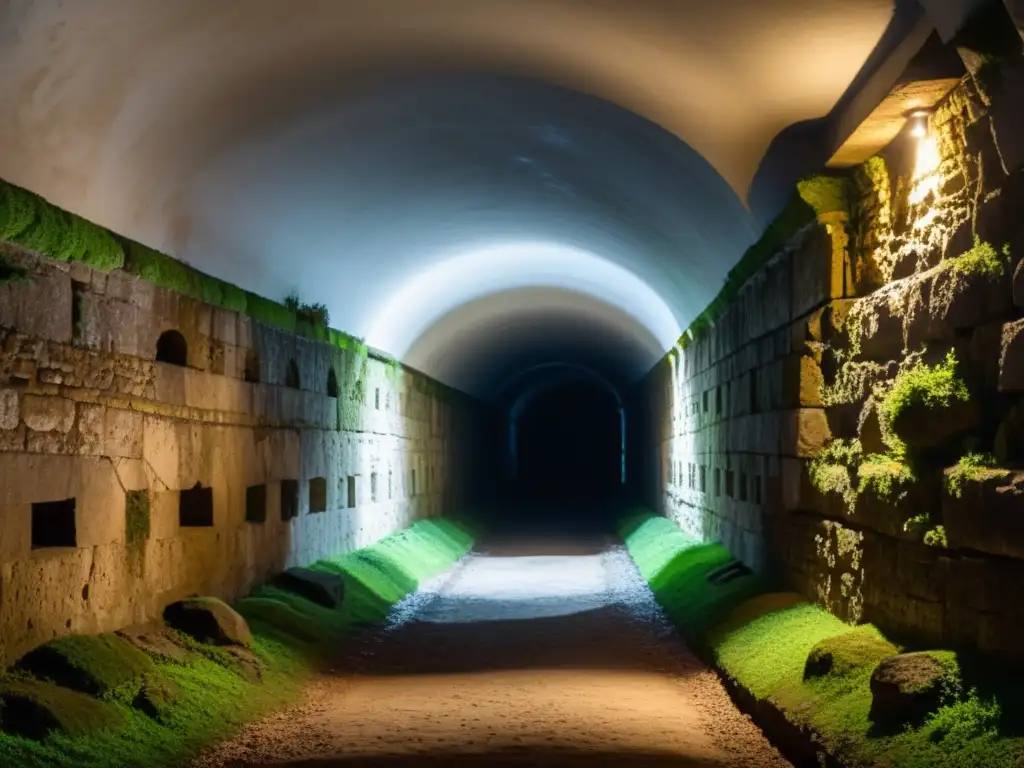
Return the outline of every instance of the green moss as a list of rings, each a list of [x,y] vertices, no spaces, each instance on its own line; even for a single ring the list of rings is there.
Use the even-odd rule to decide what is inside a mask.
[[[820,747],[834,755],[840,764],[851,766],[885,765],[889,768],[1013,768],[1024,751],[1024,740],[1013,716],[1021,693],[1012,679],[1000,688],[1006,670],[980,680],[960,696],[952,696],[922,724],[894,733],[880,734],[868,716],[871,706],[870,678],[877,657],[890,649],[885,637],[872,626],[852,627],[815,606],[764,591],[740,600],[725,596],[728,585],[714,586],[706,580],[707,559],[686,555],[719,547],[695,542],[670,521],[637,511],[622,522],[621,531],[627,547],[658,600],[685,634],[699,647],[708,648],[725,675],[752,694],[782,710],[789,721],[809,730]],[[843,648],[849,659],[838,668],[842,673],[805,677],[806,661],[816,648]],[[690,609],[706,616],[703,606],[729,604],[732,608],[709,629],[704,619],[694,621]],[[939,651],[936,657],[952,664],[953,654]],[[961,688],[956,675],[950,674],[951,690]],[[718,560],[730,557],[718,548]]]
[[[28,271],[24,268],[18,265],[13,264],[2,254],[0,254],[0,285],[5,284],[23,281],[29,278]]]
[[[58,261],[81,261],[97,269],[107,271],[123,266],[125,252],[110,232],[77,216],[50,204],[41,197],[19,187],[0,181],[0,242],[10,242]]]
[[[885,638],[873,625],[863,625],[843,634],[829,637],[816,644],[808,656],[804,672],[805,679],[827,675],[833,677],[845,677],[865,671],[872,671],[882,659],[898,654],[901,650]]]
[[[116,709],[85,694],[47,682],[8,674],[0,683],[0,722],[7,733],[16,733],[25,739],[41,740],[56,731],[71,737],[84,736],[93,731],[115,727],[123,722]],[[0,736],[0,761],[4,757],[3,740]],[[2,761],[4,765],[25,765],[25,763]]]
[[[253,596],[238,601],[234,607],[250,624],[250,628],[257,629],[260,624],[269,625],[270,628],[281,631],[306,642],[314,643],[327,641],[331,636],[329,629],[312,617],[297,610],[281,600],[263,596]]]
[[[846,504],[848,509],[852,513],[855,506],[858,489],[855,478],[862,454],[862,448],[859,440],[834,439],[829,441],[809,464],[809,475],[812,486],[821,493],[826,495],[833,494],[841,496]]]
[[[905,497],[910,487],[917,479],[912,468],[897,457],[873,454],[867,457],[858,469],[858,493],[869,491],[879,498],[894,503]]]
[[[961,498],[967,483],[984,479],[997,464],[996,458],[990,454],[977,452],[969,452],[960,458],[958,464],[945,474],[945,482],[946,488],[950,495],[956,498]]]
[[[107,634],[95,636],[72,635],[56,639],[30,652],[18,662],[17,667],[41,679],[46,679],[63,686],[96,696],[105,696],[124,686],[135,686],[136,692],[144,674],[154,670],[154,662],[146,654],[117,635]]]
[[[967,402],[970,396],[966,384],[958,375],[955,353],[951,349],[943,361],[931,367],[919,362],[899,372],[891,388],[881,401],[879,409],[883,430],[887,425],[898,437],[900,419],[913,409],[926,409],[936,412],[936,417],[941,417],[940,412],[958,402]]]
[[[948,548],[948,540],[944,526],[938,525],[924,534],[923,541],[926,545],[941,548]]]
[[[799,195],[815,212],[820,217],[835,213],[849,214],[848,185],[847,177],[821,176],[816,176],[800,181],[797,186]]]
[[[127,491],[126,498],[126,544],[131,548],[137,547],[150,537],[150,499],[148,490]]]
[[[975,243],[973,247],[962,255],[946,262],[947,268],[952,270],[955,274],[967,276],[983,276],[989,279],[998,279],[1003,276],[1010,262],[1009,245],[1005,246],[1002,252],[997,252],[991,244],[981,241],[975,234]]]

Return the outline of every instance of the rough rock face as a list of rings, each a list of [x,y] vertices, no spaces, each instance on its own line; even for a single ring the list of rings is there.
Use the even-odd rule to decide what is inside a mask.
[[[893,419],[892,428],[909,446],[920,448],[932,448],[942,446],[973,429],[980,423],[981,416],[977,401],[971,400],[967,402],[957,402],[944,409],[938,418],[933,408],[925,407],[908,407],[898,417]]]
[[[282,588],[302,596],[316,603],[329,608],[337,608],[343,602],[345,590],[344,580],[340,575],[321,572],[305,568],[291,568],[279,574],[274,583]]]
[[[939,706],[942,695],[941,684],[949,675],[948,668],[932,655],[926,652],[917,652],[892,656],[879,663],[870,680],[872,703],[869,715],[874,722],[884,726],[897,727],[905,723],[919,721]]]
[[[202,642],[207,642],[219,645],[250,645],[252,636],[247,623],[243,617],[220,599],[209,597],[199,597],[188,599],[171,604],[165,609],[164,618],[170,626]]]

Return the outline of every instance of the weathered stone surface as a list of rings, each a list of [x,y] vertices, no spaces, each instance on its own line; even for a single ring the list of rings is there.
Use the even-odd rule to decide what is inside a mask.
[[[115,633],[137,648],[155,659],[164,662],[185,663],[194,655],[184,647],[164,625],[155,623],[150,623],[125,628]]]
[[[980,423],[981,416],[979,407],[976,401],[970,400],[966,402],[955,402],[945,408],[938,410],[924,406],[910,406],[902,410],[893,420],[891,425],[895,433],[910,446],[920,448],[931,448],[943,446],[968,432]]]
[[[859,627],[843,634],[828,638],[816,644],[809,654],[805,664],[804,679],[826,676],[841,677],[853,671],[867,667],[872,668],[884,659],[898,654],[899,649],[877,635],[874,627]]]
[[[857,432],[862,447],[862,451],[865,455],[885,453],[887,449],[883,440],[877,404],[872,397],[866,402],[859,416]]]
[[[73,428],[75,421],[75,406],[73,402],[60,397],[48,397],[33,395],[27,395],[23,398],[22,407],[22,417],[29,428],[38,432],[58,432],[66,434]]]
[[[279,574],[275,580],[275,584],[285,589],[296,593],[314,602],[329,608],[336,608],[343,602],[345,590],[345,584],[343,579],[340,575],[322,572],[304,568],[291,568]]]
[[[180,688],[172,681],[160,674],[152,674],[146,676],[140,689],[133,702],[133,706],[152,718],[159,720],[165,713],[181,696]]]
[[[164,612],[164,618],[170,626],[200,641],[221,645],[235,645],[248,646],[252,640],[252,635],[244,618],[228,605],[219,599],[210,597],[199,597],[184,600],[167,606]]]
[[[1004,324],[1003,329],[1000,364],[999,390],[1004,391],[1024,391],[1024,319]]]
[[[13,430],[17,428],[19,424],[20,415],[17,391],[13,389],[6,389],[0,389],[0,430]]]
[[[997,469],[977,470],[977,476],[964,481],[960,498],[948,493],[943,500],[942,513],[947,536],[951,547],[998,555],[1024,559],[1024,472]]]
[[[786,412],[782,437],[781,454],[790,456],[809,457],[816,455],[831,435],[824,409],[817,408],[802,408]]]
[[[941,688],[942,682],[949,674],[947,667],[927,651],[892,656],[880,662],[871,676],[870,683],[872,702],[869,717],[880,725],[897,728],[907,723],[919,722],[940,705],[942,693]]]

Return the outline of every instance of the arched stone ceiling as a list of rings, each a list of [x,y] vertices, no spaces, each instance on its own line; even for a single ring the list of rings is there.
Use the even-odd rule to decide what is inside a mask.
[[[481,354],[490,344],[472,328],[450,329],[459,305],[508,288],[571,288],[588,283],[557,252],[584,253],[625,270],[657,297],[630,313],[615,298],[621,282],[579,289],[604,311],[547,307],[545,332],[526,313],[487,327],[523,337],[491,372],[453,373],[458,366],[421,338],[408,362],[442,378],[454,376],[480,390],[512,364],[528,365],[565,355],[605,367],[618,359],[620,377],[651,365],[668,345],[663,306],[681,329],[713,298],[729,268],[757,234],[743,201],[765,149],[786,125],[827,114],[868,57],[892,17],[892,0],[734,0],[716,3],[673,0],[98,0],[6,0],[0,11],[0,176],[38,192],[64,207],[274,299],[295,288],[306,301],[327,303],[335,326],[362,336],[381,326],[381,314],[415,279],[430,280],[440,262],[507,247],[539,247],[562,266],[468,292],[430,284],[430,316],[449,318],[448,341],[466,333]],[[577,343],[597,316],[605,323],[593,349]],[[426,333],[411,321],[403,336]]]

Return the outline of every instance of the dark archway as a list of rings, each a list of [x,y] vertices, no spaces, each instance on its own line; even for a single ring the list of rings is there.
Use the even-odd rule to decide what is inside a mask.
[[[164,332],[160,335],[156,347],[156,361],[181,366],[188,366],[188,346],[184,337],[179,331],[172,329]]]
[[[336,398],[339,396],[339,390],[336,373],[333,367],[328,370],[327,387],[327,393],[329,397]]]
[[[285,386],[296,389],[299,389],[301,384],[300,379],[299,367],[294,359],[290,359],[287,366],[285,377]]]
[[[258,352],[251,349],[246,352],[243,374],[244,381],[252,383],[256,383],[260,382],[260,358]]]
[[[617,497],[622,491],[622,411],[614,393],[592,383],[576,381],[552,389],[537,396],[519,418],[516,433],[518,488],[523,499],[543,509],[555,504],[567,522],[581,522],[594,516],[595,506]]]

